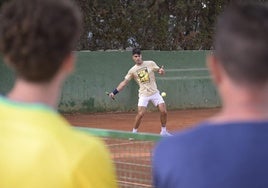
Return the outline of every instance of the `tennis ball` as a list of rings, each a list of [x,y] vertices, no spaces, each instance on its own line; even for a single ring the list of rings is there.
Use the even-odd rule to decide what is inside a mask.
[[[162,92],[161,95],[162,97],[166,97],[166,92]]]

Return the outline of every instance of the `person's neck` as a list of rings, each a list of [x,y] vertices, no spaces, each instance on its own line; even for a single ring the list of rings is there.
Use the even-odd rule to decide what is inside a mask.
[[[140,63],[136,63],[137,66],[139,66],[143,64],[143,61],[138,62]]]
[[[268,120],[268,87],[263,87],[263,88],[248,90],[247,91],[243,90],[234,90],[229,93],[223,97],[223,105],[222,110],[218,115],[213,118],[212,119],[212,120],[221,121],[253,121]]]
[[[56,82],[46,83],[41,83],[43,84],[38,83],[34,83],[28,82],[24,80],[18,79],[15,83],[14,87],[13,88],[7,96],[9,99],[14,101],[28,103],[41,103],[49,106],[53,108],[57,108],[58,99],[61,89],[61,84]]]

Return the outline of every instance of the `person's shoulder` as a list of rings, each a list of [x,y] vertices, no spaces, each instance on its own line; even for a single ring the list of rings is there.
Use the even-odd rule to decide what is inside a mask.
[[[186,145],[191,144],[189,145],[199,142],[201,138],[201,140],[204,140],[204,138],[207,138],[207,135],[214,131],[214,125],[211,124],[207,122],[204,122],[197,124],[192,127],[182,131],[180,131],[173,133],[173,136],[167,137],[165,137],[158,142],[158,145],[165,148],[168,145],[174,145],[181,144]]]
[[[97,187],[110,187],[114,188],[117,187],[115,171],[115,168],[113,164],[112,157],[108,147],[102,139],[91,134],[82,132],[79,130],[77,130],[76,135],[77,136],[76,140],[72,146],[72,150],[69,150],[69,154],[70,154],[75,171],[80,171],[79,174],[84,173],[83,177],[87,176],[89,178],[84,181],[94,181]],[[98,169],[97,171],[91,169]],[[98,178],[101,176],[103,178]]]
[[[88,151],[89,151],[89,153],[95,152],[96,153],[98,152],[103,154],[106,153],[107,155],[108,151],[108,147],[105,142],[102,138],[95,135],[89,132],[89,133],[83,131],[76,128],[75,131],[77,133],[75,133],[77,137],[76,142],[84,149]]]
[[[36,128],[37,127],[33,125],[37,125],[40,127],[46,127],[46,128],[53,125],[54,124],[65,124],[65,121],[61,117],[56,110],[51,107],[41,103],[31,103],[14,101],[4,97],[0,97],[1,108],[0,109],[2,116],[3,119],[4,117],[7,121],[15,123],[15,119],[14,119],[9,115],[12,114],[15,118],[16,116],[16,120],[20,120],[20,122],[25,122],[25,124],[29,127],[33,124],[32,128]]]
[[[158,68],[159,68],[155,61],[151,60],[146,60],[148,61],[143,61],[145,62],[144,65],[150,67],[155,68],[153,69]]]
[[[155,61],[151,60],[147,60],[143,61],[145,64],[155,64]]]
[[[137,68],[137,65],[136,64],[134,65],[130,68],[129,67],[129,71],[130,71]]]
[[[137,66],[136,65],[132,66],[128,71],[128,74],[132,74],[137,70]]]
[[[49,112],[44,112],[43,117],[43,122],[47,122],[42,126],[42,130],[43,129],[45,134],[51,135],[62,147],[65,147],[71,150],[74,149],[77,151],[82,150],[80,151],[87,150],[96,150],[96,148],[103,148],[104,143],[103,143],[101,139],[92,135],[87,133],[80,130],[76,127],[70,124],[64,117],[64,115],[53,111],[47,111]],[[40,121],[42,121],[41,117],[40,116]]]
[[[210,129],[210,125],[206,124],[198,124],[193,127],[186,130],[181,131],[173,133],[172,134],[174,135],[166,137],[162,137],[156,144],[154,150],[155,161],[161,160],[161,158],[167,158],[164,156],[168,155],[173,157],[176,156],[176,159],[180,154],[180,157],[187,155],[189,155],[187,153],[194,151],[197,149],[204,148],[205,146],[205,139],[207,139],[206,134],[207,134],[205,130]]]
[[[75,130],[75,137],[72,138],[72,143],[68,146],[71,146],[69,152],[73,159],[78,162],[78,161],[82,161],[89,166],[96,162],[100,162],[99,166],[101,166],[105,167],[110,166],[111,157],[108,146],[105,143],[101,138],[88,133],[81,132],[80,130]]]
[[[80,143],[82,147],[83,145],[88,149],[92,149],[94,152],[94,149],[101,147],[101,148],[105,145],[103,141],[99,137],[95,136],[90,133],[86,133],[79,130],[74,130],[76,135],[76,141]]]
[[[111,155],[108,147],[103,140],[99,137],[95,136],[91,133],[86,130],[75,127],[71,127],[62,144],[62,149],[64,150],[67,162],[69,159],[69,165],[74,174],[78,172],[78,176],[87,177],[83,182],[87,185],[87,182],[94,181],[97,187],[116,187],[115,174],[115,170],[112,161]],[[100,169],[95,171],[91,169]],[[101,174],[102,178],[99,178]],[[105,179],[105,181],[101,180]]]
[[[165,138],[160,141],[158,145],[163,145],[160,147],[165,147],[169,145],[182,145],[186,146],[187,145],[189,146],[197,144],[200,145],[213,142],[214,141],[220,141],[226,137],[226,135],[234,135],[234,136],[243,132],[243,135],[250,134],[254,131],[259,132],[268,132],[268,123],[267,121],[263,122],[254,122],[256,121],[250,122],[213,122],[205,121],[193,126],[193,127],[183,131],[177,132],[170,137]]]

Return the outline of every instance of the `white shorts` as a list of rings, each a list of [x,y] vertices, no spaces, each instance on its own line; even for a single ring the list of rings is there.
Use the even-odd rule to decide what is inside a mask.
[[[162,96],[159,93],[159,92],[156,93],[150,96],[146,97],[139,97],[138,103],[138,107],[139,106],[147,107],[150,100],[152,102],[154,106],[157,106],[162,103],[165,103]]]

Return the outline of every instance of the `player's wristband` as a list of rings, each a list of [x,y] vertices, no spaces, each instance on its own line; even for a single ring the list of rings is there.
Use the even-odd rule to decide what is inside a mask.
[[[115,95],[120,92],[116,89],[114,89],[113,94]]]

